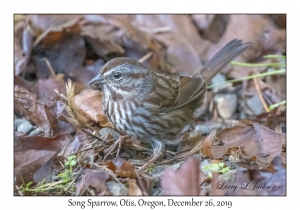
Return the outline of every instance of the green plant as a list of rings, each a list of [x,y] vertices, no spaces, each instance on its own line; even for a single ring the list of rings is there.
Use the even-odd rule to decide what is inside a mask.
[[[69,182],[72,179],[73,175],[73,166],[77,165],[76,164],[76,156],[74,155],[70,155],[72,156],[68,156],[67,160],[65,162],[65,170],[64,172],[57,175],[58,177],[62,178],[63,183]],[[67,168],[68,167],[70,168]]]
[[[74,176],[73,169],[77,162],[76,161],[76,155],[72,155],[68,157],[67,158],[64,164],[65,165],[65,169],[63,173],[58,174],[57,177],[61,178],[61,180],[54,182],[44,183],[44,180],[40,182],[36,185],[32,187],[31,186],[33,182],[28,182],[27,184],[23,184],[20,186],[20,190],[24,193],[25,192],[33,192],[35,193],[40,192],[44,192],[50,190],[62,190],[67,191],[70,187],[70,191],[74,191],[76,187],[72,187],[73,182],[71,182]]]
[[[207,165],[203,167],[203,170],[208,172],[208,175],[211,179],[212,177],[213,172],[219,172],[223,174],[228,172],[231,169],[228,167],[223,167],[226,165],[222,162],[218,163],[214,163]]]

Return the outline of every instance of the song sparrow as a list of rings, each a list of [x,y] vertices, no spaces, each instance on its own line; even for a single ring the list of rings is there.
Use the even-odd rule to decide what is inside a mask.
[[[214,57],[207,62],[197,74],[192,77],[177,76],[150,70],[142,64],[132,59],[125,57],[116,58],[106,63],[101,69],[98,75],[89,82],[94,89],[103,90],[103,109],[106,116],[111,123],[116,129],[128,135],[143,141],[151,142],[154,149],[154,155],[151,161],[152,162],[160,156],[165,143],[172,140],[192,118],[193,114],[197,107],[201,106],[203,100],[206,92],[206,86],[217,73],[226,65],[248,48],[251,44],[242,44],[241,40],[235,39],[226,44]]]

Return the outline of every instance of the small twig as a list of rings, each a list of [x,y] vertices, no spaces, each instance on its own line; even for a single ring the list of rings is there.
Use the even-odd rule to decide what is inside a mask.
[[[94,166],[97,168],[101,168],[108,172],[109,174],[113,179],[114,180],[119,183],[121,183],[117,178],[116,176],[111,170],[104,166],[101,166],[95,163],[93,163],[93,167]]]
[[[103,140],[97,136],[93,134],[92,134],[89,132],[83,129],[82,130],[83,132],[89,135],[98,140],[102,142],[104,142],[104,140]]]
[[[286,100],[284,100],[280,102],[275,104],[270,105],[269,108],[270,111],[281,105],[282,105],[286,104]]]
[[[229,83],[239,82],[252,79],[255,78],[262,77],[266,76],[279,74],[284,73],[287,71],[284,69],[279,69],[281,70],[270,71],[272,72],[267,72],[259,74],[257,74],[250,76],[240,78],[226,81],[225,83],[220,83],[215,85],[211,85],[206,88],[209,89],[222,85]]]
[[[153,52],[150,52],[144,56],[140,59],[139,60],[138,62],[142,63],[148,59],[152,56]]]
[[[264,108],[267,113],[269,112],[269,109],[262,95],[260,87],[258,83],[257,78],[253,78],[254,84],[259,97],[262,104]]]
[[[46,62],[47,66],[48,67],[53,78],[56,76],[55,72],[50,63],[48,59],[47,58],[43,58],[44,61]]]
[[[15,189],[16,187],[18,194],[19,192],[19,195],[23,196],[23,194],[19,187],[16,185],[15,184]]]
[[[237,62],[233,61],[229,63],[232,65],[240,66],[251,67],[276,67],[285,66],[285,63],[261,63],[253,64],[249,63]]]
[[[113,145],[112,145],[108,148],[107,153],[103,158],[103,161],[105,161],[108,156],[118,147],[116,158],[117,156],[118,158],[120,150],[123,143],[126,139],[130,138],[130,136],[125,135],[127,136],[122,136],[117,140],[115,141]]]
[[[170,26],[166,26],[164,27],[154,28],[150,28],[140,27],[139,29],[148,33],[160,33],[167,32],[171,30],[171,27]]]
[[[279,55],[265,55],[267,56],[263,56],[263,58],[276,58],[285,59],[286,57],[287,56]]]

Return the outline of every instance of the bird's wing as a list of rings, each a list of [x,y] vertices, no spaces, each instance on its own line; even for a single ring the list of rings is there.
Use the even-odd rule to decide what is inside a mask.
[[[170,75],[158,72],[153,72],[155,79],[152,81],[156,84],[152,86],[155,88],[150,95],[146,96],[145,101],[153,105],[153,108],[159,109],[163,112],[166,112],[177,109],[200,97],[203,97],[206,91],[206,84],[202,77],[196,77],[194,78],[178,76],[174,75]]]

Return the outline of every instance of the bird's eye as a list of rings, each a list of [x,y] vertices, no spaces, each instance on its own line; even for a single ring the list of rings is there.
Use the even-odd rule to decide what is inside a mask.
[[[122,75],[120,72],[114,72],[113,74],[113,78],[117,80],[121,79]]]

